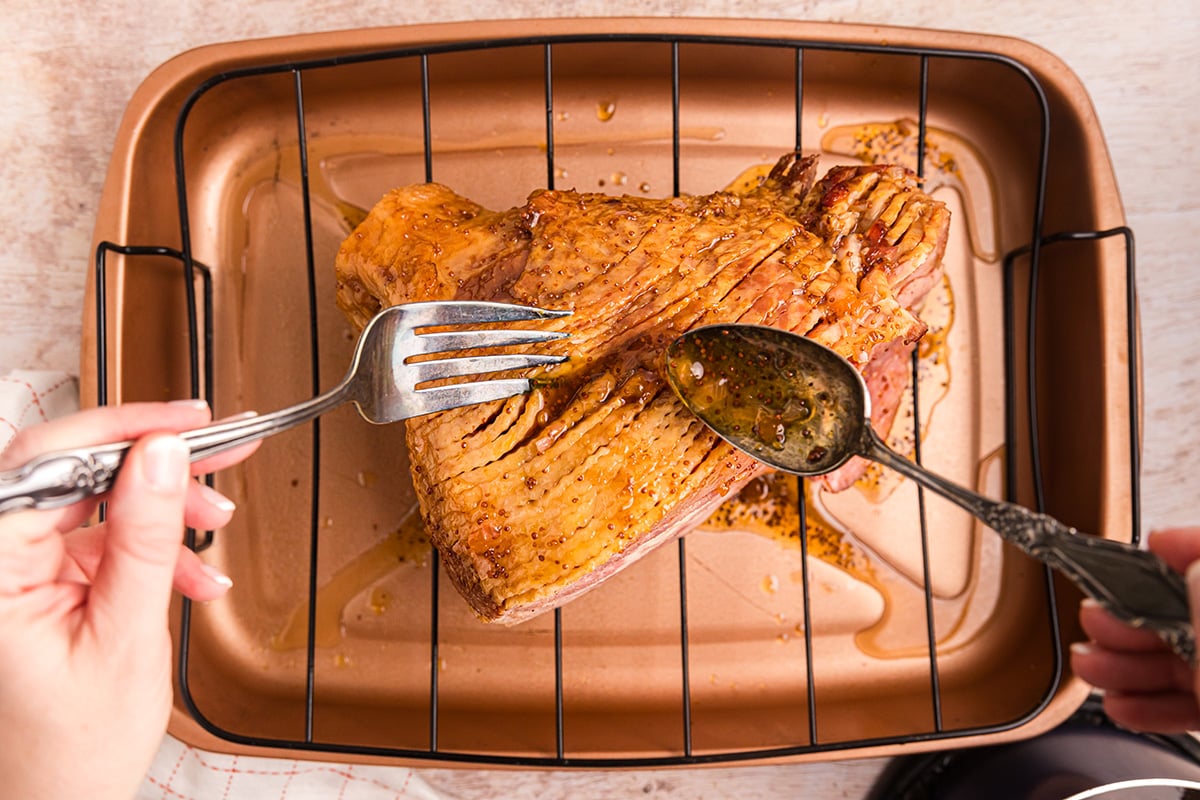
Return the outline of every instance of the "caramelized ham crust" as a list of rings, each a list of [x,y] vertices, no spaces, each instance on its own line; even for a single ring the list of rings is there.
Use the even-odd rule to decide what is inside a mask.
[[[896,371],[926,327],[910,310],[937,280],[950,216],[942,204],[920,192],[914,175],[897,166],[836,167],[813,186],[815,158],[784,156],[763,183],[748,192],[657,199],[539,190],[521,208],[492,212],[435,183],[404,187],[387,194],[342,246],[336,262],[339,306],[359,328],[382,306],[421,300],[484,299],[574,310],[574,316],[539,324],[571,333],[546,349],[571,356],[568,362],[534,372],[536,388],[529,395],[410,420],[406,424],[414,480],[427,530],[457,588],[481,618],[514,624],[561,604],[699,523],[764,468],[719,440],[677,401],[663,377],[662,351],[677,335],[699,325],[733,321],[784,327],[822,341],[862,367],[872,389],[877,425],[888,424],[905,381]],[[830,486],[849,485],[857,472],[829,476]]]

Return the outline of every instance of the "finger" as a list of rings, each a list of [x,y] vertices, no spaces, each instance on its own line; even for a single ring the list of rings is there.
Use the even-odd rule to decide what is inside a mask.
[[[88,587],[78,584],[62,584],[58,585],[44,585],[18,595],[4,598],[0,605],[0,628],[6,633],[6,644],[14,647],[17,655],[43,656],[47,643],[45,636],[47,624],[57,626],[65,623],[73,627],[73,613],[85,604],[88,596]]]
[[[149,432],[160,431],[180,431],[205,424],[212,417],[209,408],[202,400],[183,400],[170,403],[134,403],[86,410],[24,429],[13,440],[10,445],[0,456],[0,470],[21,465],[39,455],[55,450],[134,439]]]
[[[177,563],[174,578],[174,587],[182,594],[194,600],[203,601],[213,600],[225,594],[232,585],[232,580],[216,568],[205,563],[190,549],[184,548]],[[227,524],[235,509],[235,504],[225,496],[204,484],[192,481],[190,486],[185,506],[185,523],[191,527],[206,530],[215,530]]]
[[[217,569],[201,561],[199,555],[181,544],[173,576],[173,587],[182,594],[196,601],[208,601],[222,596],[232,586],[232,581]],[[67,554],[57,579],[61,582],[90,584],[95,578],[104,550],[105,527],[84,529],[74,532],[66,539]]]
[[[62,538],[53,524],[56,515],[35,511],[21,511],[5,515],[0,522],[0,595],[16,595],[54,581],[64,557]]]
[[[1087,598],[1081,602],[1079,618],[1084,632],[1091,640],[1104,649],[1114,651],[1143,652],[1164,651],[1168,648],[1159,636],[1145,629],[1135,629],[1113,616],[1094,600]]]
[[[64,536],[65,556],[61,565],[57,580],[61,582],[67,582],[91,584],[98,568],[104,548],[104,539],[106,532],[106,525],[76,529]]]
[[[1118,692],[1107,692],[1103,702],[1105,711],[1112,720],[1123,727],[1136,731],[1165,733],[1179,733],[1200,729],[1200,709],[1195,696],[1188,692],[1166,692],[1146,694],[1130,694]]]
[[[1200,527],[1185,527],[1159,530],[1152,532],[1147,541],[1147,547],[1156,553],[1174,569],[1181,573],[1185,573],[1190,564],[1200,559]]]
[[[185,547],[181,550],[175,570],[173,584],[180,593],[193,600],[202,602],[214,600],[224,595],[232,586],[232,580],[216,567],[203,562],[195,552]]]
[[[54,526],[59,532],[64,534],[77,529],[88,521],[95,513],[103,498],[99,496],[94,496],[77,502],[69,506],[43,513],[56,514]]]
[[[9,512],[0,516],[0,540],[32,535],[35,530],[39,536],[53,533],[65,533],[79,527],[93,514],[101,499],[93,497],[65,507],[46,510],[23,510],[19,512]],[[6,531],[15,531],[11,535]]]
[[[1193,631],[1200,631],[1200,561],[1195,561],[1186,569],[1185,578],[1187,584]]]
[[[155,635],[165,628],[171,586],[180,551],[185,503],[189,483],[187,446],[179,437],[165,434],[153,434],[140,440],[131,448],[111,494],[104,548],[94,581],[89,608],[89,626],[98,639],[135,641]]]
[[[58,575],[58,580],[72,582],[91,582],[95,578],[105,547],[107,524],[73,531],[65,536],[66,554]],[[199,530],[215,530],[227,524],[235,508],[233,503],[218,492],[205,485],[190,481],[185,499],[184,524]],[[192,599],[211,599],[215,592],[223,593],[228,587],[228,579],[219,573],[195,575],[189,560],[181,560],[176,568],[174,587]],[[196,555],[181,544],[181,559],[188,555]],[[201,592],[205,597],[193,596],[193,590]]]
[[[211,487],[196,481],[190,481],[185,502],[185,524],[197,530],[216,530],[228,524],[236,507],[232,501]]]
[[[235,509],[231,501],[216,492],[201,501],[194,492],[189,492],[187,508],[189,515],[194,512],[200,515],[193,518],[189,517],[188,525],[199,530],[212,530],[228,524],[229,512]],[[65,534],[78,528],[90,519],[103,498],[92,497],[63,508],[39,512],[45,516],[45,525]],[[191,472],[194,476],[215,472],[242,461],[258,449],[261,442],[256,441],[192,465]]]
[[[1076,643],[1071,646],[1071,665],[1076,674],[1085,681],[1103,690],[1136,693],[1151,693],[1185,691],[1190,693],[1193,689],[1191,669],[1179,658],[1167,650],[1136,653],[1107,650],[1092,644]]]
[[[204,459],[192,465],[192,475],[200,475],[217,472],[241,462],[254,453],[261,444],[261,440],[257,440]]]

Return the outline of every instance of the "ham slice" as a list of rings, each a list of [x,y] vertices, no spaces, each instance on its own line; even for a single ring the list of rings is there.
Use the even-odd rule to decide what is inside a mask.
[[[800,332],[831,346],[865,371],[881,425],[907,383],[896,368],[926,328],[911,310],[938,279],[949,221],[945,206],[921,192],[914,175],[899,166],[836,167],[814,184],[815,157],[787,154],[758,186],[745,192],[658,199],[537,190],[522,207],[492,212],[436,183],[402,187],[386,195],[341,247],[336,261],[338,305],[359,328],[383,306],[420,300],[481,299],[571,309],[573,316],[538,324],[571,333],[546,349],[570,356],[569,362],[529,372],[536,388],[528,395],[406,421],[413,479],[427,530],[454,584],[481,618],[514,624],[562,604],[706,519],[720,504],[766,468],[721,441],[677,402],[663,375],[663,350],[676,336],[696,326],[720,322],[764,324]],[[848,465],[827,479],[833,487],[851,483],[862,466]]]

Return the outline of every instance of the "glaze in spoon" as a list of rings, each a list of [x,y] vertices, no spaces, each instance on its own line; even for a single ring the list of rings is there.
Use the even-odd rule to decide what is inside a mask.
[[[675,340],[665,352],[668,381],[689,410],[734,447],[779,470],[808,477],[829,473],[857,455],[879,462],[961,506],[1021,550],[1062,572],[1087,594],[1128,624],[1153,631],[1190,664],[1195,664],[1195,642],[1184,579],[1154,554],[1125,543],[1082,534],[1046,515],[1006,502],[992,500],[933,473],[891,450],[870,426],[870,398],[860,372],[836,352],[806,337],[778,329],[749,325],[717,325],[694,329]]]

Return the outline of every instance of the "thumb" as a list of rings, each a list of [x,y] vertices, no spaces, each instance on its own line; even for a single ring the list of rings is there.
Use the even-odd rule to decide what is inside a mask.
[[[1181,574],[1186,572],[1191,564],[1200,559],[1200,527],[1180,527],[1152,531],[1148,539],[1148,549],[1155,552],[1174,569]]]
[[[1188,596],[1191,612],[1193,627],[1200,634],[1200,560],[1193,562],[1188,568],[1185,574],[1188,587]]]
[[[127,455],[110,497],[104,548],[89,598],[89,621],[98,634],[105,636],[131,637],[136,640],[165,630],[174,571],[179,556],[189,471],[189,455],[187,445],[175,435],[156,434],[145,437],[135,444]]]

